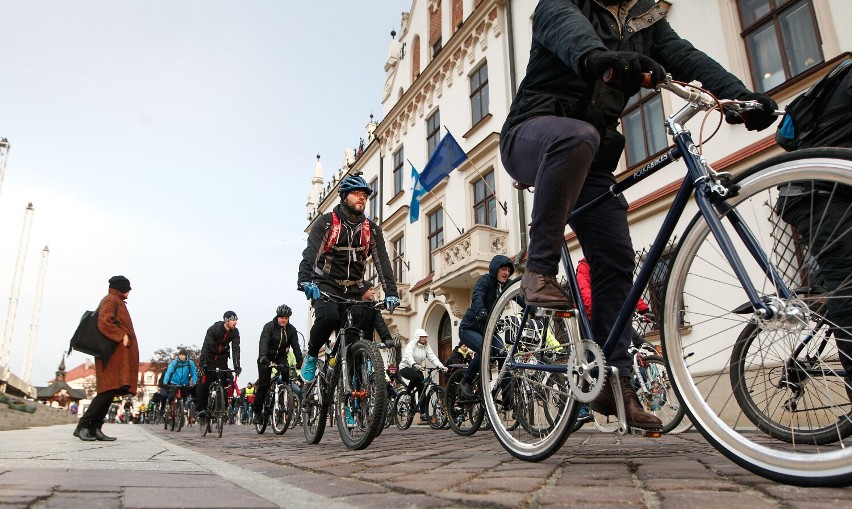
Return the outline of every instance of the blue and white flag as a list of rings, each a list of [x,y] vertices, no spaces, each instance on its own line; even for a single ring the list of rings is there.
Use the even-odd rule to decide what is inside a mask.
[[[418,174],[412,164],[412,198],[410,208],[410,223],[416,222],[419,218],[419,200],[424,194],[432,189],[459,165],[467,159],[467,155],[448,130],[446,135],[441,139],[422,172]]]

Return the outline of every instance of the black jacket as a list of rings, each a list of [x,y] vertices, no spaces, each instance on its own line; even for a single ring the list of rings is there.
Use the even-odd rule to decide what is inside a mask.
[[[286,327],[281,327],[278,323],[277,318],[273,318],[273,320],[265,324],[260,335],[258,359],[265,357],[271,361],[276,362],[283,360],[286,365],[286,354],[288,349],[292,349],[298,366],[302,364],[303,357],[299,343],[297,330],[289,321]]]
[[[624,139],[614,129],[629,98],[614,88],[604,84],[599,76],[586,76],[584,58],[591,50],[611,50],[636,52],[650,57],[662,65],[675,79],[687,82],[698,79],[719,98],[738,98],[749,91],[744,84],[714,60],[677,35],[665,19],[668,5],[650,0],[640,0],[629,10],[627,21],[619,32],[619,23],[614,15],[596,0],[540,0],[534,14],[531,50],[525,77],[520,85],[501,133],[501,141],[511,128],[532,117],[551,115],[581,119],[595,126],[603,135],[599,158],[607,156],[603,148],[621,149]],[[606,164],[614,170],[618,159],[610,157]]]
[[[388,329],[384,319],[379,311],[374,308],[368,308],[359,306],[357,309],[353,310],[353,314],[357,313],[361,314],[356,319],[359,325],[359,329],[363,331],[366,339],[372,341],[376,332],[383,343],[393,342],[393,338]]]
[[[497,281],[497,272],[500,267],[509,266],[514,273],[514,264],[508,257],[501,255],[496,255],[489,264],[489,272],[478,279],[473,290],[470,307],[466,312],[459,327],[466,330],[473,330],[483,334],[487,318],[495,303],[503,286]]]
[[[298,284],[313,281],[335,284],[334,280],[361,281],[364,277],[366,260],[358,253],[331,250],[327,253],[322,252],[322,248],[331,233],[332,219],[331,213],[326,213],[316,221],[309,235],[307,248],[303,251],[303,259],[299,265]],[[381,228],[369,220],[371,236],[370,254],[386,296],[398,296],[394,277]],[[361,229],[364,218],[363,214],[357,221],[347,221],[341,205],[337,205],[333,210],[341,220],[341,229],[336,245],[344,247],[361,247]],[[327,277],[321,272],[328,256],[332,257],[331,270]]]
[[[240,366],[240,341],[239,332],[236,327],[227,332],[223,321],[218,321],[208,328],[201,351],[199,365],[207,367],[227,367],[227,360],[233,352],[233,365],[235,369]]]

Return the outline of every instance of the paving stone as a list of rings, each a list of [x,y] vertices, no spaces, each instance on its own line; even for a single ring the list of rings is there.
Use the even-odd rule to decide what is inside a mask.
[[[573,487],[569,490],[549,489],[545,489],[539,498],[540,503],[549,505],[563,503],[567,500],[569,503],[578,502],[582,503],[591,502],[603,504],[626,504],[639,505],[643,503],[642,494],[639,490],[634,487],[614,486],[590,486],[586,487]]]
[[[45,502],[44,509],[121,509],[121,495],[116,493],[92,493],[66,493],[56,494]]]
[[[455,492],[459,492],[471,494],[481,494],[499,492],[514,492],[529,493],[533,492],[545,484],[546,479],[542,478],[521,478],[512,479],[500,478],[494,478],[488,479],[480,478],[468,481],[452,490]]]
[[[722,491],[741,491],[741,486],[733,482],[722,479],[669,479],[650,479],[643,481],[643,488],[649,490],[657,492],[664,491],[695,490]]]
[[[206,488],[202,490],[171,488],[128,487],[125,491],[122,503],[123,509],[191,509],[195,508],[202,509],[230,508],[253,509],[261,509],[274,508],[279,506],[243,489],[223,488]]]
[[[453,507],[457,505],[453,501],[432,496],[416,494],[400,494],[396,493],[391,495],[392,501],[388,501],[388,495],[384,494],[374,495],[375,494],[350,496],[336,500],[350,504],[354,507],[365,508],[370,508],[391,507],[394,509],[428,509],[446,507]]]
[[[664,492],[660,493],[661,500],[660,509],[681,509],[685,507],[699,507],[703,509],[730,509],[734,507],[746,507],[750,509],[774,509],[778,505],[751,493],[741,493],[719,492],[709,493],[705,491],[678,491],[674,492]]]

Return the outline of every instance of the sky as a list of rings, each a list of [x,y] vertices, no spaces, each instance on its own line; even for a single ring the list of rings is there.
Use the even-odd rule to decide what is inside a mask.
[[[41,251],[50,246],[32,373],[32,385],[42,386],[52,377],[84,310],[94,309],[108,290],[108,278],[119,273],[129,278],[133,289],[127,302],[139,343],[141,361],[149,360],[156,349],[184,344],[201,346],[206,329],[231,309],[238,313],[245,381],[255,379],[259,333],[281,302],[294,308],[293,324],[306,336],[307,305],[304,295],[296,290],[297,267],[306,241],[306,202],[318,153],[327,179],[342,165],[345,147],[356,148],[371,114],[381,120],[381,92],[391,30],[398,30],[402,12],[410,8],[412,0],[295,2],[267,0],[21,1],[0,0],[0,134],[11,146],[0,196],[0,318],[5,325],[27,202],[33,202],[34,212],[14,327],[9,367],[20,376],[31,329]],[[84,355],[74,352],[66,362],[68,370],[84,361]]]

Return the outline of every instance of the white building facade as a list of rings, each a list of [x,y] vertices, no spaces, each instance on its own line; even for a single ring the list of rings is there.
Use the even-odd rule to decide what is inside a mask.
[[[533,194],[515,189],[499,158],[499,133],[518,85],[523,77],[529,55],[534,0],[414,0],[392,41],[384,68],[383,119],[367,125],[366,146],[347,156],[343,164],[326,183],[318,160],[307,201],[309,232],[316,219],[339,203],[336,186],[344,175],[360,171],[376,192],[368,204],[367,214],[382,227],[400,291],[402,307],[385,317],[392,331],[406,342],[416,328],[424,328],[437,355],[444,360],[458,340],[458,325],[469,304],[472,287],[495,254],[514,256],[525,248]],[[845,0],[672,0],[658,3],[668,10],[667,19],[676,31],[719,62],[752,89],[769,94],[782,106],[814,83],[852,49],[852,34],[842,30],[842,20],[852,19],[852,3]],[[678,99],[664,93],[644,93],[624,110],[621,126],[628,144],[617,173],[621,179],[663,153],[670,142],[663,128],[663,118],[679,107]],[[683,165],[674,164],[626,192],[632,236],[639,264],[643,249],[650,245],[683,175]],[[716,171],[738,172],[782,151],[773,141],[774,128],[757,134],[725,123],[703,152]],[[421,200],[419,220],[410,225],[411,164],[420,171],[448,129],[470,157]],[[568,227],[566,233],[574,262],[583,256]],[[653,280],[647,294],[654,308],[657,280]],[[686,212],[684,226],[694,211]],[[698,127],[690,124],[697,139]]]

